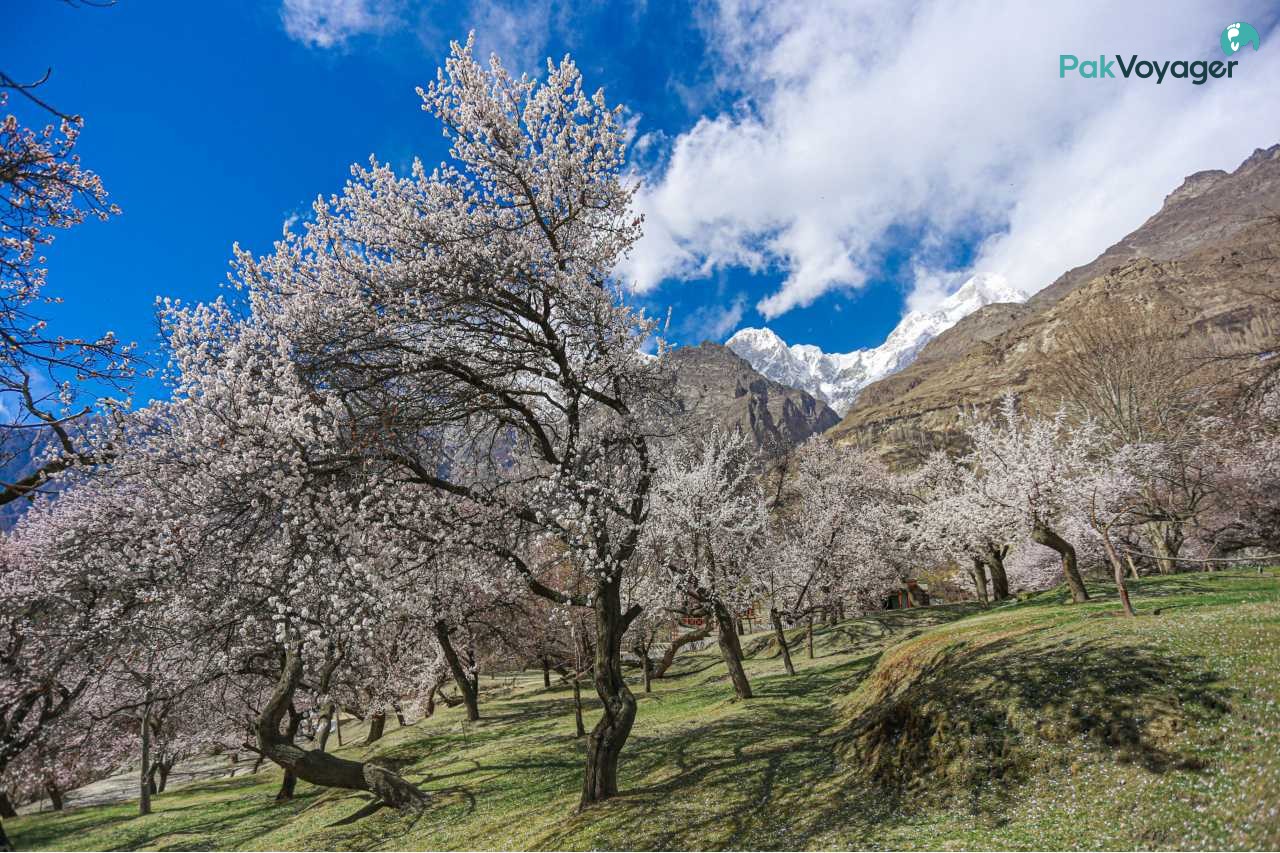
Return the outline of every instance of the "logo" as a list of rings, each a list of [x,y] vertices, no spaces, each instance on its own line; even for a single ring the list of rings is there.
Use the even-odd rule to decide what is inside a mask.
[[[1220,43],[1224,55],[1230,56],[1236,53],[1245,45],[1252,44],[1255,51],[1260,47],[1260,36],[1254,27],[1247,23],[1238,22],[1229,25],[1221,34]]]
[[[1156,84],[1162,84],[1167,80],[1188,80],[1194,85],[1203,85],[1211,79],[1232,78],[1240,60],[1210,61],[1199,59],[1153,60],[1140,57],[1136,54],[1125,56],[1117,54],[1112,58],[1102,54],[1095,60],[1091,57],[1084,60],[1073,54],[1059,54],[1059,78],[1065,78],[1072,70],[1081,78],[1088,79],[1125,78],[1154,79]],[[1260,47],[1260,36],[1252,25],[1237,21],[1227,26],[1221,33],[1220,46],[1225,56],[1232,57],[1241,51],[1244,46],[1252,44],[1255,51]]]

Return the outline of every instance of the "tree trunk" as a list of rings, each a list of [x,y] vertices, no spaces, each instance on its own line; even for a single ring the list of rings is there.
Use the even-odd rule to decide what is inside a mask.
[[[575,713],[576,737],[584,737],[586,734],[583,718],[583,712],[581,696],[580,681],[576,672],[572,684],[574,701]]]
[[[984,559],[990,572],[993,597],[996,602],[1007,600],[1010,596],[1009,584],[1003,560],[1005,550],[1003,546],[998,546],[989,544],[984,555]]]
[[[654,677],[662,678],[673,663],[675,656],[679,649],[688,644],[704,639],[710,635],[710,628],[704,627],[687,633],[678,637],[673,637],[667,649],[655,670]]]
[[[424,712],[424,717],[429,718],[433,716],[436,709],[436,696],[443,684],[447,676],[441,674],[431,686],[428,691]]]
[[[1136,615],[1131,604],[1125,580],[1125,569],[1115,548],[1112,543],[1107,528],[1102,528],[1100,532],[1106,554],[1113,569],[1114,579],[1125,615],[1131,617]]]
[[[384,734],[386,721],[386,713],[379,711],[370,716],[370,726],[365,740],[363,745],[369,745],[381,739]]]
[[[7,793],[0,790],[0,818],[16,818],[18,815]]]
[[[283,769],[292,772],[298,778],[318,786],[365,791],[373,794],[389,805],[402,810],[422,810],[427,800],[421,791],[392,771],[384,767],[339,758],[323,752],[303,749],[281,733],[280,725],[303,677],[301,647],[289,645],[277,684],[254,726],[260,751]]]
[[[52,810],[57,811],[62,811],[64,807],[63,794],[57,787],[50,783],[46,783],[44,787],[46,793],[50,800]]]
[[[636,712],[636,702],[623,677],[621,657],[623,635],[631,621],[640,611],[635,607],[626,614],[622,612],[618,577],[597,582],[593,606],[596,624],[595,658],[593,676],[597,693],[603,704],[603,714],[588,738],[587,756],[580,810],[617,795],[617,767],[620,754],[634,723]]]
[[[159,793],[157,780],[158,766],[161,762],[157,760],[153,760],[151,766],[148,784],[151,795],[154,796]]]
[[[1140,574],[1132,557],[1130,554],[1126,553],[1125,558],[1130,574],[1131,578],[1136,580],[1140,578]]]
[[[283,777],[280,789],[279,789],[275,798],[275,802],[284,802],[292,800],[295,792],[297,781],[297,777],[292,771],[286,770]]]
[[[1166,575],[1176,573],[1177,569],[1176,558],[1180,550],[1181,542],[1181,537],[1177,535],[1173,524],[1169,522],[1152,521],[1143,525],[1143,531],[1146,535],[1156,559],[1157,567],[1160,573]]]
[[[770,618],[775,634],[775,638],[779,646],[781,654],[787,674],[792,676],[796,675],[782,623],[781,617],[776,608],[770,608]]]
[[[1125,583],[1123,570],[1117,567],[1115,577],[1117,588],[1125,614],[1130,617],[1135,617],[1136,613],[1132,605],[1127,587]]]
[[[334,718],[337,710],[335,702],[329,701],[323,707],[317,725],[316,737],[318,750],[324,752],[333,727]]]
[[[989,602],[987,580],[984,561],[976,556],[972,558],[972,564],[971,575],[974,580],[979,600],[986,606]],[[907,586],[908,596],[911,588]]]
[[[745,636],[745,630],[743,620],[740,618],[736,618],[736,624],[737,632],[738,636]]]
[[[545,689],[549,689],[551,686],[550,673],[550,663],[547,657],[543,656],[541,659],[542,671]]]
[[[173,767],[176,763],[176,759],[168,759],[168,760],[157,764],[159,774],[158,789],[158,793],[162,793],[166,790],[168,778]]]
[[[1036,522],[1032,530],[1032,539],[1038,543],[1054,550],[1061,555],[1065,579],[1070,589],[1074,603],[1081,603],[1089,600],[1089,596],[1078,570],[1075,548],[1042,522]]]
[[[140,726],[141,750],[139,814],[144,816],[151,813],[151,795],[150,742],[151,733],[150,718],[150,698],[149,693],[144,705]]]
[[[718,640],[721,652],[726,665],[737,696],[742,699],[752,699],[752,691],[742,663],[742,654],[739,636],[735,631],[735,620],[723,603],[717,600],[713,605],[718,627]]]
[[[806,633],[807,655],[810,660],[814,659],[814,645],[813,622],[813,616],[810,612],[808,619]]]
[[[334,726],[335,733],[339,747],[343,747],[343,742],[341,728],[341,708],[335,709]]]
[[[651,685],[653,664],[646,646],[641,652],[641,661],[643,673],[643,679],[644,691],[647,695],[653,691]]]
[[[395,704],[393,707],[397,721],[399,727],[405,727],[408,725],[404,716],[402,708]]]
[[[337,704],[332,698],[328,698],[322,708],[317,724],[316,738],[318,751],[325,752],[334,719],[338,712]],[[340,661],[333,644],[329,645],[326,662],[322,669],[317,689],[320,694],[327,696],[330,692],[333,675]]]
[[[297,778],[292,770],[285,768],[281,786],[275,798],[275,802],[284,802],[292,799],[296,788]],[[302,718],[292,703],[287,708],[288,722],[286,726],[285,738],[291,743],[296,741]],[[381,729],[378,730],[379,738],[381,735]],[[385,723],[385,717],[382,718]]]
[[[478,705],[475,687],[467,675],[459,657],[452,643],[447,625],[444,621],[437,621],[436,626],[436,636],[454,679],[466,706],[468,721],[475,721],[479,719]]]

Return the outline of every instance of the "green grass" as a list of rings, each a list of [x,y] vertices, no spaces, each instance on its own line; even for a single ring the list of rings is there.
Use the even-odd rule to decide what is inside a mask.
[[[788,678],[766,636],[747,640],[755,700],[736,701],[714,649],[687,656],[640,701],[638,721],[622,758],[620,798],[582,814],[574,813],[585,747],[574,735],[570,692],[542,689],[539,676],[485,680],[481,722],[467,725],[456,708],[389,734],[371,749],[348,745],[342,754],[391,761],[432,796],[426,814],[411,818],[385,809],[351,821],[369,797],[300,785],[293,803],[274,804],[278,772],[188,785],[157,797],[155,814],[140,818],[133,803],[29,816],[4,822],[18,849],[384,849],[1013,848],[1277,848],[1280,832],[1280,571],[1152,577],[1133,585],[1139,619],[1119,619],[1117,601],[1099,584],[1096,602],[1072,607],[1061,590],[989,609],[963,605],[884,613],[816,631],[817,659],[808,661],[795,631],[797,676]]]

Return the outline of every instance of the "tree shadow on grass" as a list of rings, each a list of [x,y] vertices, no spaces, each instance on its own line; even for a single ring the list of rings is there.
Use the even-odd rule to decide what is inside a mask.
[[[1150,774],[1203,771],[1200,761],[1178,735],[1193,721],[1214,719],[1230,713],[1231,692],[1201,658],[1169,656],[1150,649],[1109,646],[1103,641],[1060,642],[1035,634],[1023,635],[1014,651],[1000,641],[964,654],[944,655],[909,684],[853,721],[843,720],[831,696],[842,695],[872,672],[879,655],[872,654],[836,667],[807,669],[794,677],[759,678],[757,697],[732,716],[661,737],[638,737],[624,755],[622,796],[565,822],[536,842],[538,846],[642,849],[701,848],[802,849],[831,842],[833,836],[863,847],[912,811],[942,802],[999,820],[1021,782],[1037,771],[1075,761],[1088,751],[1093,757],[1139,767]]]
[[[864,676],[875,664],[875,654],[836,666],[807,668],[792,678],[781,674],[755,679],[756,698],[742,704],[732,716],[658,736],[637,736],[629,743],[622,764],[622,793],[617,799],[570,818],[534,843],[545,849],[573,847],[649,849],[793,846],[793,837],[778,837],[774,843],[765,843],[774,827],[785,823],[789,803],[778,799],[809,791],[832,777],[839,767],[832,737],[823,733],[837,721],[830,698],[839,686]]]
[[[802,666],[798,675],[753,675],[756,700],[717,706],[718,691],[690,684],[682,691],[638,697],[643,702],[672,699],[690,706],[660,723],[667,731],[639,726],[621,757],[621,797],[578,816],[569,813],[581,780],[583,742],[560,730],[572,717],[572,699],[554,692],[481,708],[486,717],[479,725],[427,728],[379,754],[400,765],[432,798],[427,814],[411,819],[384,809],[300,840],[318,847],[368,847],[407,837],[448,840],[448,825],[487,811],[519,816],[555,813],[556,826],[532,844],[546,848],[801,848],[832,843],[833,838],[868,841],[930,795],[948,796],[977,813],[998,811],[1007,804],[987,793],[1013,790],[1045,761],[1066,761],[1086,750],[1154,773],[1199,772],[1196,758],[1176,737],[1192,718],[1213,719],[1229,713],[1232,694],[1203,660],[1092,640],[1064,640],[1048,631],[1030,632],[942,656],[854,720],[843,719],[840,702],[874,670],[885,643],[982,609],[930,608],[844,622],[827,629],[830,648],[865,649],[868,653],[851,660]],[[196,819],[142,822],[130,828],[131,813],[94,814],[96,823],[117,822],[109,846],[125,850],[158,841],[171,848],[252,846],[310,807],[342,805],[357,813],[368,801],[364,796],[301,787],[295,803],[273,806],[260,776],[222,780],[229,793],[243,787],[242,797],[190,803],[169,811],[195,810]],[[76,830],[50,824],[42,835],[19,832],[16,842],[28,846],[54,844]]]

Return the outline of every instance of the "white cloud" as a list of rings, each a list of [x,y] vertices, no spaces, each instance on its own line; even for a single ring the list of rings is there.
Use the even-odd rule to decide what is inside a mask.
[[[721,342],[741,325],[746,306],[745,298],[738,296],[728,305],[711,304],[700,307],[681,318],[675,318],[683,339],[700,342],[706,340]]]
[[[692,343],[707,341],[722,342],[742,324],[742,317],[746,312],[746,296],[738,295],[725,302],[719,297],[716,301],[687,310],[668,307],[666,316],[667,322],[659,332],[665,337],[675,332],[675,339]]]
[[[384,33],[401,24],[399,3],[395,0],[283,0],[280,14],[286,33],[292,38],[307,45],[320,48],[342,47],[349,39],[360,35]]]
[[[913,286],[907,298],[905,308],[906,312],[927,312],[934,308],[964,281],[965,276],[958,272],[940,269],[916,263],[913,267]]]
[[[536,74],[544,69],[547,49],[553,30],[567,23],[572,6],[562,9],[559,17],[554,17],[550,0],[467,0],[460,4],[461,22],[456,31],[443,31],[437,22],[443,3],[410,4],[403,0],[282,0],[280,15],[286,33],[295,40],[317,48],[341,48],[357,36],[386,34],[402,30],[416,30],[421,40],[435,48],[445,39],[464,39],[468,30],[476,31],[477,54],[484,58],[495,52],[515,74],[526,72]]]
[[[523,3],[516,0],[471,0],[466,18],[468,29],[476,32],[476,53],[483,58],[494,52],[500,57],[505,67],[517,75],[524,72],[536,75],[545,69],[546,52],[552,25],[550,0],[529,0]]]
[[[803,3],[721,0],[706,20],[708,41],[718,60],[720,86],[741,96],[734,110],[704,117],[673,141],[662,173],[650,175],[637,203],[646,216],[646,235],[622,270],[642,292],[671,277],[699,277],[728,266],[781,268],[786,281],[756,306],[767,319],[808,304],[830,289],[863,286],[891,229],[902,225],[925,236],[915,258],[918,286],[908,303],[925,306],[955,284],[955,273],[931,247],[986,236],[973,270],[1003,273],[1014,286],[1033,293],[1071,266],[1087,261],[1142,222],[1190,171],[1234,167],[1255,148],[1280,141],[1280,112],[1268,108],[1280,79],[1280,44],[1241,57],[1234,77],[1193,86],[1188,80],[1058,79],[1058,55],[1137,54],[1150,59],[1221,59],[1217,37],[1228,20],[1204,2],[1034,4],[1016,0],[979,0],[963,4],[926,0],[911,6],[892,0],[813,0]],[[1274,15],[1261,0],[1249,0],[1231,12],[1263,30]]]

